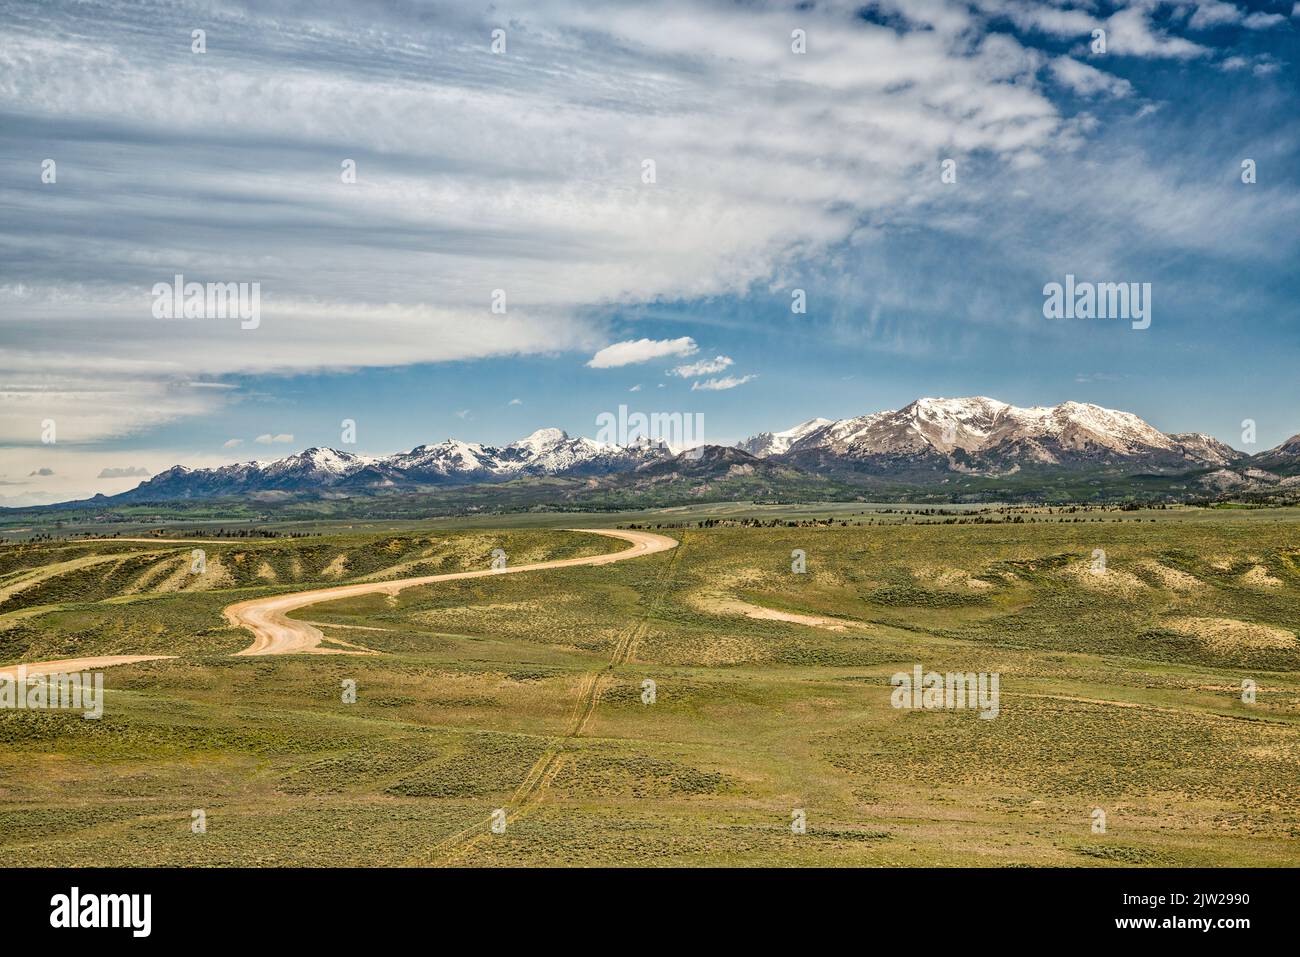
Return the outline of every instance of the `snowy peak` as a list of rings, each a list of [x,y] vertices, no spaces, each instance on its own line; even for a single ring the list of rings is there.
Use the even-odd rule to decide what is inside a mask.
[[[832,424],[832,420],[821,418],[815,418],[781,432],[762,432],[739,443],[736,447],[756,457],[763,457],[782,454],[795,442],[828,425]]]
[[[992,436],[1008,423],[1008,413],[1014,410],[1012,406],[986,397],[978,396],[963,399],[929,398],[918,399],[895,415],[900,421],[892,424],[898,432],[896,446],[915,437],[921,441],[912,441],[910,447],[922,448],[926,446],[946,454],[956,449],[967,451],[977,451],[989,446]]]
[[[456,471],[471,471],[481,468],[486,451],[485,447],[476,443],[467,443],[449,438],[435,445],[421,445],[405,453],[398,453],[380,460],[383,464],[400,469],[414,469],[444,474]]]
[[[1193,432],[1175,437],[1162,433],[1134,414],[1070,400],[1055,406],[1018,407],[984,396],[959,398],[920,398],[898,411],[886,411],[812,426],[809,422],[783,433],[761,433],[737,445],[755,454],[821,459],[918,461],[932,457],[960,463],[963,470],[982,464],[992,472],[1023,464],[1057,465],[1078,461],[1160,460],[1175,463],[1222,465],[1241,456],[1214,438]],[[778,437],[799,432],[782,445]]]
[[[316,492],[333,488],[344,490],[371,490],[432,485],[503,481],[518,477],[559,475],[592,476],[627,471],[672,454],[664,446],[648,443],[625,447],[601,444],[583,437],[573,438],[559,428],[544,428],[505,446],[497,447],[451,439],[383,457],[363,456],[327,448],[310,448],[274,461],[255,461],[193,471],[180,466],[164,471],[119,497],[142,501],[252,494],[262,492]]]
[[[635,466],[666,452],[656,447],[636,446],[607,446],[584,437],[573,438],[559,428],[544,428],[502,447],[448,440],[435,446],[421,446],[408,453],[400,453],[378,461],[384,466],[428,478],[442,477],[481,480],[504,479],[522,475],[552,475],[578,470],[614,471]]]
[[[1280,445],[1262,454],[1268,456],[1300,456],[1300,433],[1292,436]]]
[[[585,463],[605,457],[612,451],[616,454],[622,451],[613,447],[609,449],[584,437],[572,438],[561,429],[545,428],[506,446],[497,453],[493,471],[503,474],[518,472],[529,474],[555,474],[581,466]]]
[[[1259,454],[1252,459],[1251,463],[1265,469],[1276,470],[1279,474],[1291,476],[1300,476],[1300,434],[1296,434],[1276,447]]]
[[[1242,454],[1225,443],[1205,433],[1192,432],[1190,433],[1171,433],[1168,437],[1190,458],[1195,459],[1210,465],[1224,465],[1242,458]]]
[[[1171,450],[1174,443],[1164,434],[1133,414],[1078,402],[1067,402],[1053,408],[1020,410],[1034,416],[1042,415],[1041,436],[1055,438],[1071,448],[1080,449],[1092,445],[1127,454],[1136,454],[1149,449]],[[1032,425],[1040,425],[1036,419]]]
[[[557,428],[543,428],[537,430],[528,436],[513,443],[509,447],[539,451],[552,448],[558,445],[569,441],[569,435],[564,431]]]
[[[350,453],[326,448],[311,448],[285,458],[268,463],[247,463],[251,467],[258,467],[275,474],[291,472],[330,475],[346,475],[367,463],[370,459]]]
[[[922,397],[902,408],[838,420],[813,418],[785,430],[759,433],[730,449],[706,448],[680,457],[664,443],[641,439],[626,446],[605,444],[545,427],[506,445],[496,446],[451,439],[378,458],[315,446],[274,461],[252,461],[211,469],[170,468],[112,499],[124,501],[155,501],[232,496],[338,493],[357,494],[512,481],[553,476],[598,481],[625,474],[658,481],[669,472],[708,482],[711,469],[812,474],[816,478],[855,484],[865,476],[888,476],[912,487],[950,489],[961,476],[1006,477],[1024,469],[1105,470],[1112,473],[1203,474],[1195,482],[1236,486],[1265,481],[1300,481],[1300,435],[1268,452],[1250,457],[1203,433],[1164,434],[1134,414],[1070,400],[1055,406],[1018,407],[983,395],[963,398]]]

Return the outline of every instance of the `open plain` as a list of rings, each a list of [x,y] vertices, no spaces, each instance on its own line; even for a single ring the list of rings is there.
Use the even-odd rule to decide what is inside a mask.
[[[25,663],[155,655],[107,669],[105,715],[0,709],[0,844],[11,864],[270,865],[1296,865],[1300,846],[1300,513],[1287,509],[1015,510],[950,517],[836,509],[753,516],[740,509],[620,516],[623,537],[677,541],[611,561],[629,545],[608,534],[519,522],[313,528],[307,537],[239,538],[16,541],[0,546],[0,672]],[[993,721],[972,710],[894,708],[890,677],[914,668],[999,674],[1001,703]],[[254,638],[235,611],[273,604],[310,642],[244,656]],[[491,572],[495,549],[508,567],[551,564],[511,575]],[[308,603],[287,596],[324,588],[342,589]]]

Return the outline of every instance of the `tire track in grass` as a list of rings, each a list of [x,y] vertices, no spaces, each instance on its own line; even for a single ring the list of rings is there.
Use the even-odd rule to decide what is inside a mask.
[[[529,769],[512,796],[506,816],[506,828],[537,806],[567,760],[570,742],[587,731],[595,714],[603,684],[615,669],[628,661],[637,643],[648,630],[650,621],[662,605],[666,591],[676,574],[677,563],[684,546],[678,545],[672,552],[655,585],[651,604],[620,638],[607,663],[598,669],[583,674],[574,706],[564,733],[552,739],[546,750]],[[488,815],[461,829],[434,845],[424,854],[404,862],[405,866],[428,864],[454,865],[481,840],[490,835],[492,816]]]

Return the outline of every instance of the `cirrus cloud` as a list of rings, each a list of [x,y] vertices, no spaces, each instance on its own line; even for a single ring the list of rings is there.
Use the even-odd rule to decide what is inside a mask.
[[[712,359],[704,359],[696,362],[677,366],[668,373],[684,378],[693,378],[701,376],[715,374],[723,371],[732,365],[734,360],[724,355],[719,355]]]
[[[756,373],[737,377],[733,376],[697,381],[692,384],[691,391],[721,391],[735,388],[757,378]]]
[[[42,419],[57,419],[60,443],[85,444],[158,429],[179,418],[216,416],[241,397],[218,379],[537,356],[592,355],[627,305],[704,302],[772,286],[814,263],[839,263],[834,251],[880,231],[936,223],[946,239],[985,235],[987,203],[1006,201],[1005,184],[1048,159],[1056,183],[1089,174],[1098,123],[1061,92],[1126,98],[1161,64],[1121,77],[1135,58],[1176,61],[1179,68],[1231,52],[1216,35],[1177,36],[1191,6],[1166,4],[1007,0],[880,0],[865,5],[654,1],[593,9],[574,0],[500,0],[489,12],[452,2],[373,4],[180,0],[140,7],[117,0],[49,0],[38,16],[0,17],[0,100],[9,157],[57,156],[57,185],[16,174],[0,185],[0,335],[0,442],[35,444]],[[1136,203],[1098,203],[1146,239],[1171,223],[1178,238],[1217,236],[1223,211],[1179,186],[1155,152],[1102,184],[1142,183]],[[208,320],[160,322],[149,316],[149,287],[181,271],[194,280],[262,282],[262,321],[256,331]],[[618,341],[597,351],[587,365],[608,369],[697,351],[686,338]],[[1237,195],[1222,204],[1266,238],[1290,206]],[[936,157],[977,158],[981,175],[946,191],[933,173]],[[1024,219],[1059,222],[1060,190],[1025,190]],[[193,57],[185,39],[198,21],[222,41],[217,56]],[[496,23],[510,24],[510,55],[489,56],[484,41]],[[1106,28],[1112,54],[1082,62],[1091,30]],[[793,56],[788,43],[793,19],[809,32],[809,54]],[[490,313],[490,292],[509,290],[509,314]],[[357,159],[357,182],[339,180],[342,157]],[[1206,1],[1206,18],[1232,16],[1233,5]],[[658,183],[640,181],[641,162],[656,159]],[[1275,15],[1240,15],[1244,27],[1271,25]],[[653,344],[686,340],[691,351],[654,352]],[[1089,235],[1119,234],[1099,220]],[[1258,77],[1281,68],[1259,61]]]

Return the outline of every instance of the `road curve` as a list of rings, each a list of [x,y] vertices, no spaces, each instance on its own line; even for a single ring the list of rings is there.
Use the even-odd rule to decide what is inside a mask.
[[[324,637],[321,631],[310,623],[286,617],[289,612],[322,602],[368,594],[381,593],[392,595],[410,587],[448,581],[583,565],[602,565],[668,550],[677,546],[679,542],[666,536],[640,531],[604,529],[566,529],[566,531],[588,532],[621,539],[632,543],[632,547],[619,552],[491,569],[342,585],[253,599],[228,606],[223,613],[230,625],[248,629],[255,636],[252,645],[235,654],[239,656],[259,656],[298,653],[331,654],[366,654],[364,650],[348,650],[319,647]]]

